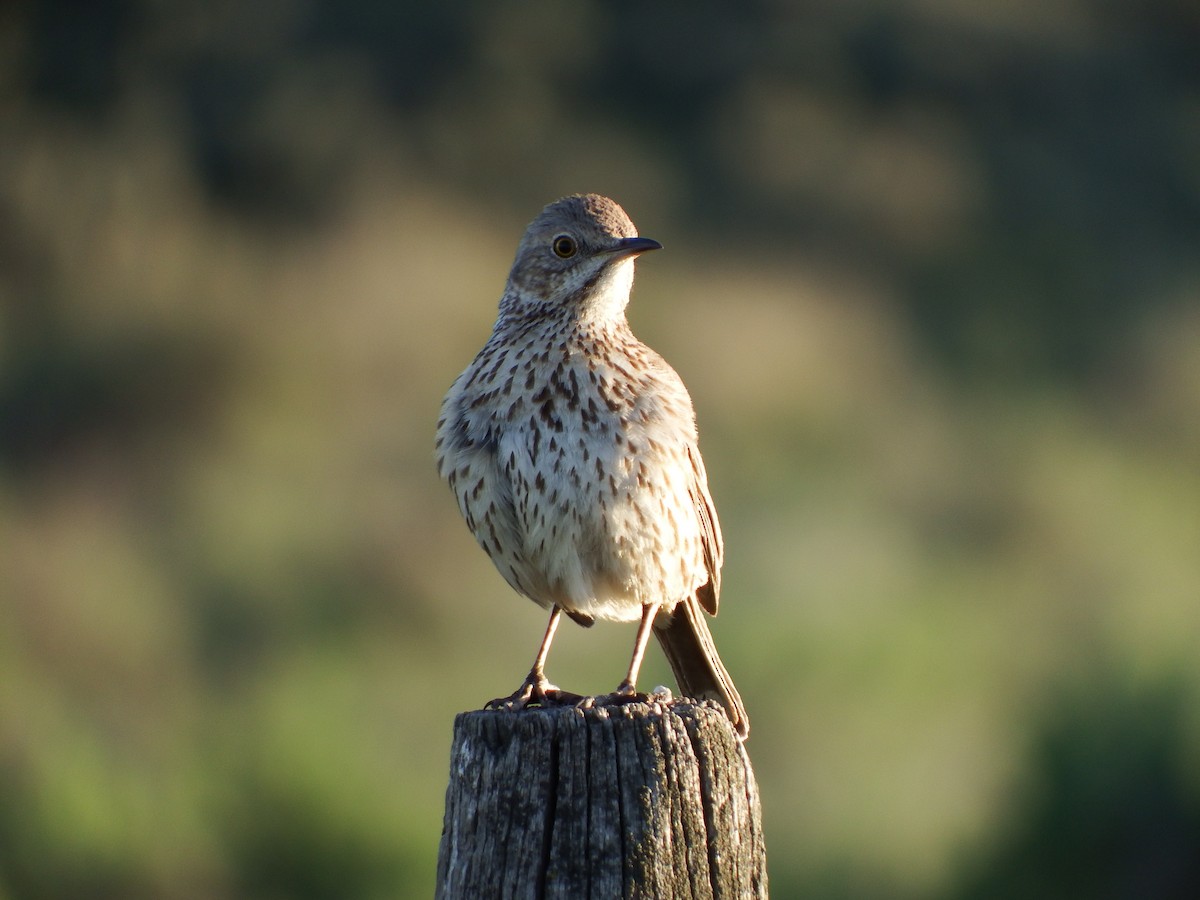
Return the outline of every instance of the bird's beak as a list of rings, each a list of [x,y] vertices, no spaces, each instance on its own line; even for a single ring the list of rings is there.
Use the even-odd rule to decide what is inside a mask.
[[[620,258],[628,256],[634,256],[652,250],[662,249],[662,244],[650,238],[638,237],[620,239],[614,248],[610,251],[615,258]]]

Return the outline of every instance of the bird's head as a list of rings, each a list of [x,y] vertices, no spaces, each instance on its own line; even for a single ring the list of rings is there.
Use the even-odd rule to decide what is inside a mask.
[[[615,201],[597,194],[582,194],[563,198],[547,205],[528,227],[518,247],[500,312],[518,315],[562,315],[581,320],[603,321],[623,318],[633,280],[633,260],[639,253],[662,248],[659,242],[639,236],[630,218]]]

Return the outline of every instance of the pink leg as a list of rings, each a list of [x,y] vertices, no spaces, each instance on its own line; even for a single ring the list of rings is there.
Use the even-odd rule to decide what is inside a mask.
[[[635,693],[636,682],[640,669],[655,618],[659,608],[659,604],[645,604],[635,643],[635,646],[626,678],[617,689],[616,694],[621,695],[631,695]]]
[[[486,707],[519,710],[533,704],[543,705],[556,702],[574,702],[580,698],[562,691],[548,681],[544,674],[544,668],[548,655],[562,612],[561,608],[556,605],[552,607],[547,627],[530,672],[520,687],[510,696],[496,699],[489,702]]]

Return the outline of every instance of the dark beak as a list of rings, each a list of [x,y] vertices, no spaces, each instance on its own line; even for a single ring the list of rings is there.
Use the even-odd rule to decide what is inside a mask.
[[[650,238],[638,237],[622,238],[610,252],[616,257],[634,256],[652,250],[662,249],[662,244]]]

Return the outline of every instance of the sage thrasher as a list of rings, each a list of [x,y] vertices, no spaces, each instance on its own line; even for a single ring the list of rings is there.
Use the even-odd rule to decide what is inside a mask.
[[[638,254],[662,248],[657,241],[640,237],[623,208],[608,198],[592,194],[566,197],[548,205],[528,227],[519,245],[490,339],[452,386],[443,402],[436,438],[438,472],[449,484],[470,530],[510,585],[552,613],[529,676],[514,695],[492,703],[509,708],[583,699],[552,686],[542,671],[561,613],[588,627],[596,620],[641,621],[628,671],[615,693],[599,701],[631,699],[650,631],[659,639],[684,695],[720,702],[742,738],[748,733],[748,715],[719,656],[703,615],[717,613],[723,542],[699,450],[693,406],[681,378],[660,356],[634,336],[625,317]]]

